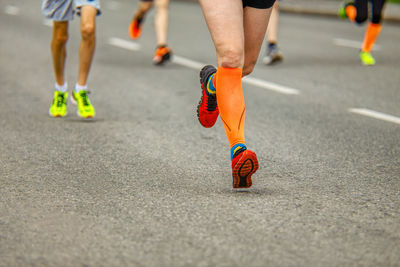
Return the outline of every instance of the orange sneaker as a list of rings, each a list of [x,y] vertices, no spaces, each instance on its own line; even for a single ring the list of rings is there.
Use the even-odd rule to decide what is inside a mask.
[[[162,64],[170,59],[172,55],[172,51],[169,47],[165,45],[160,45],[162,46],[158,46],[155,52],[153,59],[154,64],[158,65],[162,65]]]
[[[241,150],[236,153],[232,160],[232,168],[233,184],[233,188],[247,188],[251,187],[252,183],[251,176],[257,171],[259,166],[256,154],[250,150]]]
[[[131,39],[138,39],[140,37],[141,33],[141,25],[143,21],[143,18],[139,19],[133,19],[130,24],[129,27],[129,34]]]

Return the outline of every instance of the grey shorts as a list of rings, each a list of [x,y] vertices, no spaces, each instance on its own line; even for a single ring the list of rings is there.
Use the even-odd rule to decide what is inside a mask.
[[[55,21],[68,21],[73,19],[75,11],[79,15],[80,8],[83,6],[94,6],[97,10],[97,15],[100,15],[100,0],[42,0],[42,5],[41,7],[42,13],[46,18],[51,19]]]

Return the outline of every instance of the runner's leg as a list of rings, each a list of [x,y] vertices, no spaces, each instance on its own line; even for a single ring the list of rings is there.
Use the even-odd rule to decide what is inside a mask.
[[[269,25],[267,29],[267,34],[266,38],[269,43],[276,43],[278,38],[278,34],[279,16],[279,1],[276,1],[272,9],[269,22]]]
[[[378,37],[382,27],[381,23],[383,6],[384,6],[385,2],[384,0],[373,0],[372,3],[372,18],[366,30],[364,38],[362,47],[362,51],[366,52],[370,52]]]
[[[94,53],[95,49],[96,36],[95,35],[95,22],[97,13],[97,9],[92,6],[82,6],[80,11],[81,13],[81,22],[80,26],[81,30],[81,39],[79,55],[79,59],[78,82],[77,80],[78,85],[84,86],[86,85]]]
[[[169,9],[169,0],[155,0],[156,13],[155,16],[155,28],[157,40],[157,44],[158,46],[162,46],[167,44],[168,25]]]
[[[147,13],[152,7],[153,3],[152,1],[140,1],[137,9],[134,14],[133,19],[143,19],[144,17]]]
[[[266,30],[268,25],[268,21],[271,13],[272,8],[266,9],[258,9],[250,7],[244,7],[244,25],[245,47],[245,52],[243,72],[243,77],[251,73],[257,61],[263,41]]]
[[[243,63],[244,61],[244,43],[243,20],[243,8],[242,1],[238,0],[221,0],[217,1],[211,0],[201,0],[200,3],[217,52],[217,61],[218,67],[216,77],[217,98],[219,110],[231,148],[236,145],[245,143],[244,132],[245,107],[241,81]]]
[[[68,38],[68,21],[53,21],[53,34],[51,44],[51,49],[53,62],[53,66],[55,75],[56,83],[61,86],[65,84],[65,79],[64,74],[65,70],[66,50],[66,45]]]

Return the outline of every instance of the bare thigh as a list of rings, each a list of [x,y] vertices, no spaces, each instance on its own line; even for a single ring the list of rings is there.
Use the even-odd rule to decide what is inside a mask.
[[[213,41],[216,49],[217,55],[218,66],[234,68],[241,67],[243,66],[244,58],[244,41],[243,18],[243,5],[241,0],[200,0],[201,7]]]

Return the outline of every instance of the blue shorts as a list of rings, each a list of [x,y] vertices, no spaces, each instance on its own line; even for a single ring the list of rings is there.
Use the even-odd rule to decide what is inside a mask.
[[[100,15],[100,4],[99,0],[42,0],[42,5],[41,7],[42,13],[46,18],[51,19],[55,21],[68,21],[73,19],[75,11],[79,16],[80,8],[83,6],[94,6],[97,10],[97,15]]]
[[[243,2],[243,7],[251,7],[259,9],[267,9],[271,7],[272,7],[275,2],[275,0],[242,0]]]

